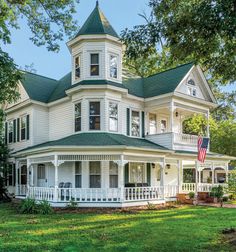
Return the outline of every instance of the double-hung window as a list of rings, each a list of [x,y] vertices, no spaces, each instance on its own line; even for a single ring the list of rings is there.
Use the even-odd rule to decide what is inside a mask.
[[[109,180],[110,180],[109,182],[110,188],[118,188],[118,165],[112,161],[110,161],[109,174]]]
[[[99,76],[99,54],[97,53],[93,53],[91,54],[90,55],[90,75],[93,76]]]
[[[118,104],[113,102],[109,102],[109,130],[112,131],[117,132],[118,130]]]
[[[131,135],[136,137],[140,137],[140,115],[139,111],[132,111],[131,116]]]
[[[110,78],[114,78],[116,79],[118,75],[118,57],[115,55],[110,55]]]
[[[8,141],[9,143],[13,143],[13,135],[14,129],[13,131],[14,126],[13,125],[13,121],[9,121],[8,124]]]
[[[81,75],[81,56],[79,55],[75,57],[75,63],[74,61],[75,67],[75,80],[76,80],[80,79]]]
[[[89,105],[89,129],[92,130],[100,130],[100,102],[90,102]]]
[[[26,128],[27,118],[28,117],[24,116],[22,117],[21,118],[21,140],[26,140]]]
[[[77,132],[81,131],[81,103],[77,103],[76,105],[75,103],[75,132]]]
[[[75,162],[75,188],[81,188],[82,186],[82,165],[81,161],[77,161],[79,162]]]
[[[98,161],[91,161],[93,162],[89,162],[90,181],[90,188],[101,188],[101,163]]]

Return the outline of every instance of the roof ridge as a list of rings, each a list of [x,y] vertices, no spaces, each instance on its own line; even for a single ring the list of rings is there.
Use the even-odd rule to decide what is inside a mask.
[[[164,70],[155,74],[153,74],[147,77],[143,77],[142,79],[147,79],[154,76],[164,73],[169,71],[174,70],[181,67],[192,64],[193,66],[194,64],[194,62],[190,62],[188,63],[182,64],[178,66]]]
[[[49,77],[39,74],[31,72],[24,70],[19,70],[22,72],[34,75],[45,78],[56,81],[57,81],[59,80]]]

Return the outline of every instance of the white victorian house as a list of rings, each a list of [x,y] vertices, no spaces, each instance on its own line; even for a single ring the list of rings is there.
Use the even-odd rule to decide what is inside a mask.
[[[16,103],[7,105],[6,140],[11,150],[11,169],[7,179],[8,190],[19,198],[30,197],[40,200],[47,199],[52,205],[62,206],[73,200],[79,203],[79,206],[116,207],[147,204],[148,202],[159,203],[174,200],[178,192],[200,191],[208,191],[216,184],[225,182],[230,157],[208,151],[205,164],[198,164],[197,159],[197,136],[184,134],[182,125],[184,120],[195,114],[203,114],[209,119],[209,111],[217,106],[216,101],[200,67],[189,63],[154,75],[147,78],[126,78],[122,72],[122,45],[117,34],[97,5],[75,38],[67,43],[71,54],[72,72],[57,80],[24,71],[24,77],[19,84],[20,99]],[[207,125],[207,135],[209,138],[209,125]]]

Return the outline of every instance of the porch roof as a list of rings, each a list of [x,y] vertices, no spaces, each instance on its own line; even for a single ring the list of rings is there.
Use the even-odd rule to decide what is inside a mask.
[[[80,133],[76,134],[57,140],[48,142],[30,147],[13,153],[14,154],[48,148],[59,147],[110,147],[114,146],[123,147],[131,147],[143,149],[149,149],[165,151],[171,151],[164,147],[151,142],[145,139],[130,137],[124,135],[111,133],[99,132],[92,132],[90,133]]]

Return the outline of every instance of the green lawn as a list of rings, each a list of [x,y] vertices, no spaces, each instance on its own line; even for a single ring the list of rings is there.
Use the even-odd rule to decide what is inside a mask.
[[[19,215],[8,205],[0,205],[0,251],[6,252],[9,251],[35,251],[64,251],[69,252],[76,251],[132,251],[136,252],[141,251],[169,251],[173,252],[180,251],[235,251],[235,248],[229,247],[222,239],[220,232],[223,229],[229,227],[236,227],[236,209],[228,209],[197,207],[185,207],[177,209],[149,211],[144,211],[136,213],[91,214],[67,214],[59,213],[48,216],[30,215]]]

